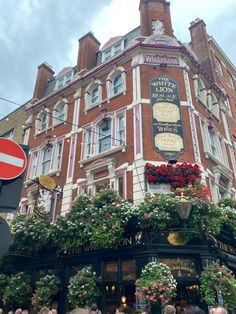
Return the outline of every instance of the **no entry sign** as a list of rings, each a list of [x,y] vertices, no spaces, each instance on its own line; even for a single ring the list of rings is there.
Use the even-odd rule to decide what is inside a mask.
[[[5,180],[10,180],[15,178],[21,175],[25,169],[27,164],[27,159],[25,154],[22,148],[15,142],[6,138],[0,138],[0,179]]]

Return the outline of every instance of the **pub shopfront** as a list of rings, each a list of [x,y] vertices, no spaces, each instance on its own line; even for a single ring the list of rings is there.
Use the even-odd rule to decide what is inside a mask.
[[[174,245],[168,242],[177,241],[172,234],[153,234],[146,231],[137,231],[121,240],[117,249],[98,251],[90,247],[85,247],[83,252],[58,256],[57,257],[51,252],[31,259],[21,256],[15,257],[15,264],[12,257],[12,264],[5,268],[5,272],[14,272],[19,271],[30,272],[34,281],[43,274],[55,274],[59,276],[62,286],[54,301],[58,305],[59,313],[65,313],[70,309],[67,298],[67,287],[69,278],[86,265],[91,265],[93,269],[101,278],[99,285],[101,294],[98,300],[99,307],[103,313],[114,313],[116,308],[122,308],[125,313],[133,313],[141,307],[146,306],[148,309],[148,304],[139,304],[135,294],[135,282],[140,276],[142,268],[150,261],[158,261],[168,265],[177,281],[177,295],[173,302],[179,312],[183,311],[185,307],[191,304],[195,304],[202,307],[206,306],[201,302],[200,295],[199,277],[203,268],[214,259],[223,258],[228,261],[229,266],[236,266],[232,264],[233,254],[224,253],[221,249],[230,248],[232,253],[233,247],[225,244],[219,240],[216,245],[209,241],[192,240],[185,244]]]

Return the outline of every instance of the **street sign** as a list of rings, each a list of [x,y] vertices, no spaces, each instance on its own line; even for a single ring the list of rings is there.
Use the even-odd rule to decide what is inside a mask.
[[[24,150],[15,142],[6,138],[0,138],[0,179],[5,180],[10,180],[16,178],[21,175],[24,171],[26,167],[27,163],[27,159]]]
[[[22,187],[24,180],[25,170],[22,174],[17,177],[13,179],[5,180],[0,180],[0,213],[13,213],[17,211],[19,204]],[[24,151],[26,156],[28,156],[29,148],[29,146],[24,145],[20,145]],[[2,166],[0,166],[0,171],[2,170]],[[0,151],[2,147],[0,145]]]

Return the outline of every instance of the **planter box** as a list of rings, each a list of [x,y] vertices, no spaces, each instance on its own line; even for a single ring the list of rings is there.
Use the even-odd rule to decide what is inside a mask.
[[[151,194],[167,194],[171,193],[171,188],[170,184],[162,183],[147,183],[147,192]]]

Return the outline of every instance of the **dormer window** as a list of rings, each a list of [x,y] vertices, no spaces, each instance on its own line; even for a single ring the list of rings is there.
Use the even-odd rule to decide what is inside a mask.
[[[55,90],[59,89],[68,84],[72,81],[74,72],[73,73],[73,69],[72,71],[68,72],[64,75],[60,75],[56,80]]]
[[[104,52],[104,61],[105,61],[111,58],[111,49],[110,49]]]
[[[118,54],[121,50],[121,42],[117,44],[114,46],[114,55]]]
[[[122,37],[118,37],[118,40],[113,41],[113,46],[111,42],[110,46],[109,44],[109,48],[102,50],[102,62],[104,62],[110,59],[118,54],[123,50],[124,50],[124,40],[122,40]]]

